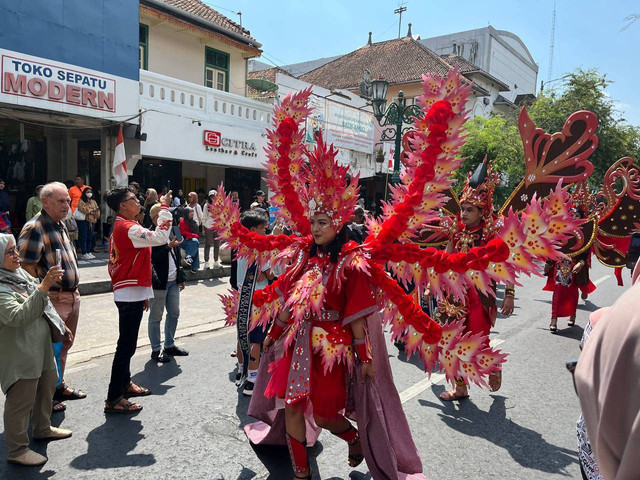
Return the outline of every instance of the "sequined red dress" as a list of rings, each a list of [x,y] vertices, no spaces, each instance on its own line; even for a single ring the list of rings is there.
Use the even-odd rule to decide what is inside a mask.
[[[324,418],[335,418],[345,407],[347,396],[347,370],[351,371],[354,367],[353,333],[350,324],[355,320],[368,316],[377,309],[377,303],[372,294],[367,275],[358,270],[347,268],[344,271],[346,278],[339,282],[335,273],[338,264],[332,262],[327,255],[321,253],[309,259],[307,268],[319,267],[322,271],[324,285],[326,289],[321,317],[308,313],[282,358],[270,366],[272,375],[265,391],[265,397],[283,399],[286,404],[306,409],[307,402],[311,402],[314,414]],[[289,281],[280,287],[287,292],[294,281]]]

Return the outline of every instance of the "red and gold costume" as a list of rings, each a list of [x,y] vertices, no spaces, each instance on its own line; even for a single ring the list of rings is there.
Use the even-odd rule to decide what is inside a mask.
[[[336,151],[318,137],[315,149],[310,153],[303,144],[305,118],[312,112],[308,107],[309,90],[287,95],[274,112],[274,130],[269,130],[266,168],[273,204],[279,208],[278,214],[296,234],[264,237],[249,231],[239,223],[239,211],[220,185],[214,200],[216,230],[242,258],[285,272],[273,284],[254,294],[252,328],[264,328],[273,319],[277,319],[269,334],[276,341],[262,361],[248,413],[261,421],[244,428],[253,443],[285,443],[284,405],[305,408],[307,441],[314,441],[318,434],[312,416],[330,418],[339,414],[357,420],[363,451],[373,478],[423,479],[422,466],[392,378],[382,328],[389,324],[394,337],[404,339],[408,354],[418,353],[429,373],[440,365],[449,380],[458,377],[482,385],[507,357],[489,346],[485,333],[469,334],[460,320],[439,326],[397,283],[414,284],[418,290],[429,286],[435,295],[463,298],[470,287],[491,296],[493,282],[512,282],[519,273],[529,273],[535,260],[558,259],[556,249],[567,233],[578,227],[565,210],[569,193],[559,186],[550,193],[548,201],[533,200],[523,214],[508,214],[494,239],[482,238],[481,245],[451,253],[418,246],[411,240],[448,200],[443,193],[452,186],[452,172],[462,163],[457,154],[464,141],[463,126],[468,113],[464,108],[472,87],[453,69],[446,77],[424,76],[422,96],[418,99],[423,111],[416,124],[400,183],[391,187],[392,200],[384,205],[382,217],[368,220],[369,236],[361,246],[351,242],[342,245],[335,261],[318,251],[310,234],[310,217],[320,212],[329,216],[337,232],[350,219],[358,198],[358,174],[348,179],[347,168],[337,164]],[[286,435],[295,469],[306,455],[303,443]],[[233,322],[237,295],[222,296],[229,322]],[[359,362],[373,362],[376,380],[364,382]],[[366,338],[354,340],[349,322],[362,319]],[[351,443],[355,439],[353,431],[337,435]],[[284,308],[288,311],[286,324],[279,319]]]

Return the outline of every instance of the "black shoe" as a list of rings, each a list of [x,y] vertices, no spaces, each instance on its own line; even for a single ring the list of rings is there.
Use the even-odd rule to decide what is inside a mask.
[[[164,349],[164,353],[173,356],[188,356],[189,352],[185,349],[175,346],[172,347]]]
[[[253,391],[254,387],[254,383],[248,380],[244,382],[243,389],[243,394],[248,396],[252,396]]]
[[[162,363],[166,363],[171,361],[171,358],[163,352],[159,351],[152,351],[151,355],[151,359],[157,362]]]

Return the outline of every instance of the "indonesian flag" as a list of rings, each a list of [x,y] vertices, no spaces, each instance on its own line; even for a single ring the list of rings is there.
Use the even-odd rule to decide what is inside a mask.
[[[120,126],[115,149],[112,171],[117,187],[126,187],[128,184],[128,177],[126,169],[126,159],[123,139],[122,126]]]
[[[394,152],[395,148],[394,147],[390,147],[389,151],[388,164],[388,170],[393,170],[394,166]]]

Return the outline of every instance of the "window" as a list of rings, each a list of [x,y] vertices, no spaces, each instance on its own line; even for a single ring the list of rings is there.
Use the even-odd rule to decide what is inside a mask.
[[[148,33],[149,29],[147,25],[141,24],[139,26],[139,68],[144,70],[148,70]]]
[[[219,90],[228,91],[229,54],[207,47],[206,46],[205,55],[205,86]]]

